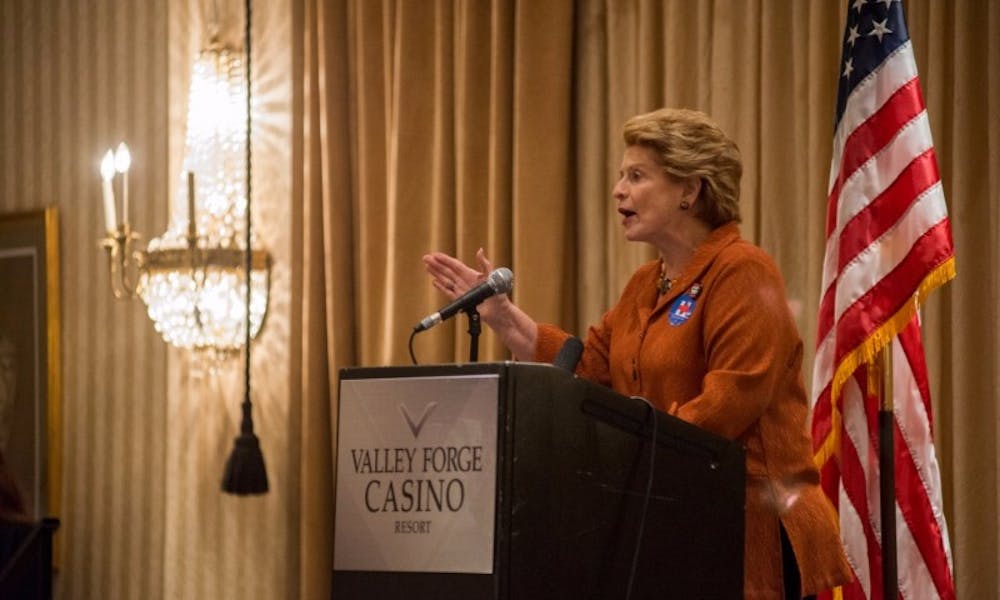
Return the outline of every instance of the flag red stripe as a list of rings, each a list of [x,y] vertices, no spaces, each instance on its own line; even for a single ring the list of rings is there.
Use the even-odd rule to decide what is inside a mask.
[[[939,595],[943,598],[955,598],[949,592],[953,587],[949,566],[941,543],[942,535],[936,520],[924,485],[913,462],[913,458],[897,424],[894,429],[896,500],[911,535],[935,584]]]
[[[835,509],[839,510],[839,493],[841,474],[836,460],[828,460],[823,466],[820,471],[821,481],[821,486],[833,505]]]
[[[855,580],[845,585],[842,589],[842,598],[845,600],[866,600],[863,589],[860,584],[855,578]]]
[[[907,123],[924,110],[918,79],[915,77],[894,92],[886,102],[868,119],[854,130],[846,140],[841,169],[848,177],[871,157],[876,152],[885,146],[899,131]]]
[[[924,110],[918,79],[914,78],[894,92],[885,104],[851,133],[845,142],[837,177],[833,187],[828,196],[828,206],[826,236],[830,236],[836,228],[840,194],[843,184],[855,171],[888,143],[897,134],[901,127],[910,121]]]
[[[892,183],[877,197],[845,225],[839,236],[838,251],[839,255],[838,270],[841,271],[864,250],[893,226],[920,195],[940,180],[935,154],[932,148],[914,158]]]
[[[897,491],[901,511],[906,519],[941,598],[954,598],[954,584],[945,546],[946,533],[941,531],[926,487],[928,483],[921,476],[913,454],[907,447],[905,452],[896,452]],[[920,397],[910,399],[922,403],[931,437],[933,433],[933,424],[928,375],[918,319],[914,318],[900,333],[898,338]],[[897,422],[896,434],[897,448],[907,443]],[[907,489],[913,494],[906,494]]]
[[[834,326],[835,320],[835,306],[837,281],[835,279],[825,291],[821,300],[818,312],[818,325],[817,346],[824,340]]]
[[[906,355],[908,364],[920,392],[921,400],[926,414],[931,435],[933,435],[933,423],[931,399],[929,387],[929,380],[921,334],[919,320],[915,318],[900,332],[898,337],[901,347]]]
[[[832,188],[828,194],[827,203],[827,211],[826,220],[825,235],[828,239],[836,229],[838,210],[839,212],[839,202],[841,190],[846,177],[843,170],[840,168],[836,179]]]
[[[858,455],[855,447],[851,442],[849,437],[845,435],[842,439],[840,459],[841,465],[841,484],[856,513],[860,517],[867,550],[871,584],[871,589],[881,589],[882,585],[881,565],[882,561],[880,545],[869,518],[869,500],[866,487],[865,472],[862,467],[861,459]],[[878,498],[874,499],[877,514]]]
[[[840,316],[837,322],[837,340],[835,354],[835,364],[840,364],[845,356],[855,350],[907,302],[911,301],[912,294],[909,290],[916,290],[928,272],[928,265],[935,266],[942,264],[952,255],[950,248],[951,233],[948,221],[943,220],[931,228],[914,243],[906,257],[893,270],[874,285]]]
[[[816,452],[827,436],[832,430],[832,406],[830,400],[831,386],[827,385],[812,409],[812,414],[811,431],[813,442],[813,451]]]

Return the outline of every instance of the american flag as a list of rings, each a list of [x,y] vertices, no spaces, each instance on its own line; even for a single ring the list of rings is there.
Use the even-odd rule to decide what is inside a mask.
[[[954,253],[947,211],[912,49],[899,0],[850,0],[844,36],[828,197],[825,254],[812,392],[812,435],[816,463],[821,472],[823,487],[840,514],[841,536],[856,579],[827,597],[879,599],[883,596],[878,449],[878,403],[864,367],[889,343],[892,347],[896,492],[896,532],[898,588],[903,598],[955,598],[951,556],[940,491],[940,476],[933,446],[931,404],[918,315],[919,303],[929,292],[955,276]]]

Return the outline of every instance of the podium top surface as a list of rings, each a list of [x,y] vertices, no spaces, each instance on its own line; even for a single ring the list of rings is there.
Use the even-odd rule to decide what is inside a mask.
[[[347,367],[340,369],[340,379],[360,379],[378,377],[439,376],[453,376],[501,373],[513,367],[538,368],[545,369],[554,367],[545,363],[506,361],[470,363],[440,363],[423,365],[401,366],[359,366]]]

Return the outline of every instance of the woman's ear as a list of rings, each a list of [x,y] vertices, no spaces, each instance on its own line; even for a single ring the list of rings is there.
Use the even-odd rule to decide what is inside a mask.
[[[682,187],[683,191],[684,199],[693,205],[700,195],[700,193],[703,183],[701,177],[689,177],[683,181]]]

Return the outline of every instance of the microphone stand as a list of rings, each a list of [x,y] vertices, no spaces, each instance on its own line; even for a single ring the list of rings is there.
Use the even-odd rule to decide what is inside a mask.
[[[481,331],[481,322],[480,315],[475,306],[464,310],[468,316],[469,320],[469,325],[468,332],[470,336],[470,347],[469,362],[473,363],[478,362],[478,344]]]

